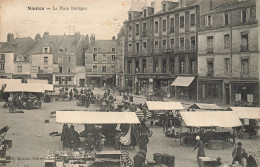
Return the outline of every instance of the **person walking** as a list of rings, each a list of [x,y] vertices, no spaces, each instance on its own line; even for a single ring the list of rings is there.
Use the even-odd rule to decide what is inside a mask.
[[[146,134],[142,133],[139,137],[138,141],[139,140],[138,144],[139,142],[139,148],[145,151],[146,153],[147,151],[147,145],[149,142],[148,136]]]
[[[197,144],[193,151],[197,149],[198,147],[197,157],[197,161],[199,157],[206,157],[204,148],[203,147],[203,143],[201,139],[200,140],[200,136],[196,136]]]
[[[234,148],[232,152],[232,156],[233,160],[232,163],[236,163],[236,161],[241,165],[245,164],[243,162],[242,154],[244,151],[242,147],[242,143],[240,142],[238,142],[236,147]]]
[[[68,99],[71,101],[73,97],[73,95],[72,88],[69,93],[70,98]]]

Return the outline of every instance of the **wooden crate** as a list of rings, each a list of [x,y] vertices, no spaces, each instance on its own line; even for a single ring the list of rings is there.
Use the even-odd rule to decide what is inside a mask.
[[[216,159],[214,159],[207,157],[199,157],[199,161],[198,159],[199,163],[199,167],[217,167],[217,163]]]

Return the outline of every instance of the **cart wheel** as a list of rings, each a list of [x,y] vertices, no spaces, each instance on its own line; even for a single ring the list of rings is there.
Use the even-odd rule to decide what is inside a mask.
[[[236,145],[235,138],[231,136],[228,138],[228,143],[232,146]]]

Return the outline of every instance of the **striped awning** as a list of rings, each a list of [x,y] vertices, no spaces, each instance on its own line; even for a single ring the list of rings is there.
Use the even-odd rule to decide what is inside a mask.
[[[191,84],[195,77],[190,77],[178,76],[175,80],[171,85],[172,86],[180,86],[187,87]]]

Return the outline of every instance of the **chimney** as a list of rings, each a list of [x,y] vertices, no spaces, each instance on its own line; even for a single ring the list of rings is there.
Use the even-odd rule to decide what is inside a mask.
[[[187,7],[187,0],[179,0],[179,5],[181,8],[186,7]]]
[[[38,32],[35,37],[35,41],[38,42],[41,38],[40,34]]]
[[[155,2],[151,2],[151,7],[154,8],[155,8]]]
[[[90,45],[93,45],[95,42],[95,34],[91,34],[90,41]]]
[[[44,37],[49,35],[49,32],[44,32],[43,38]]]

